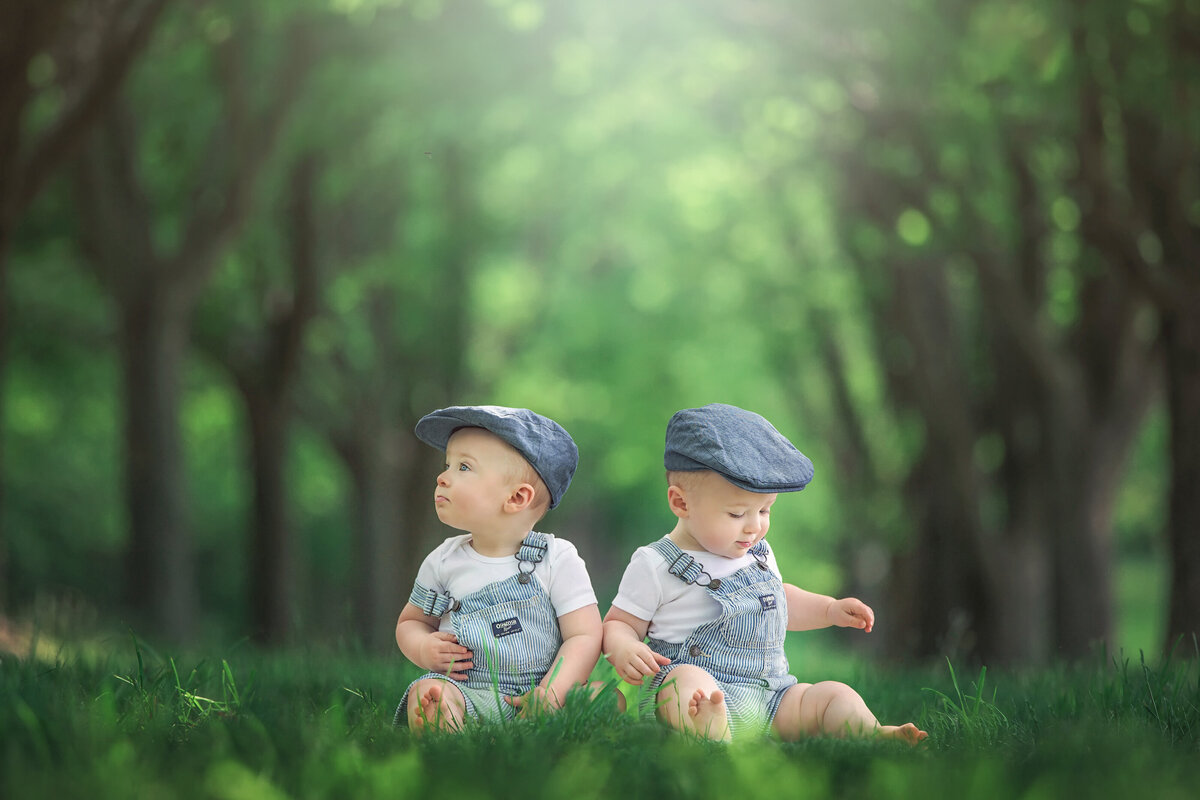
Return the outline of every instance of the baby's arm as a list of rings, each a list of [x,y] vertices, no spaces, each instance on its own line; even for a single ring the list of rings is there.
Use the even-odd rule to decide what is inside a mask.
[[[602,625],[597,604],[591,604],[558,617],[563,643],[550,670],[541,683],[555,706],[560,706],[571,688],[585,684],[599,659],[602,637]]]
[[[784,584],[785,595],[788,609],[788,630],[799,631],[819,629],[832,626],[860,628],[866,632],[871,632],[874,622],[874,614],[871,608],[856,598],[845,598],[839,599],[806,591],[790,584]]]
[[[549,670],[537,688],[523,695],[504,698],[508,703],[525,711],[531,706],[552,709],[561,708],[570,689],[585,684],[599,658],[602,632],[597,604],[591,604],[559,617],[558,622],[563,642]]]
[[[404,655],[417,666],[430,672],[442,674],[458,680],[467,680],[466,671],[473,667],[473,652],[458,643],[457,638],[452,632],[439,632],[440,619],[427,615],[415,605],[407,603],[402,611],[396,627],[396,640]]]
[[[655,653],[644,641],[650,621],[638,618],[614,606],[607,613],[604,620],[603,650],[607,659],[621,678],[631,685],[641,685],[645,676],[654,676],[662,665],[670,664],[670,659]]]

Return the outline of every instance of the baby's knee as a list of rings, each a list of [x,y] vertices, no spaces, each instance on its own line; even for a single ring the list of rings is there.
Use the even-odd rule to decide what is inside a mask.
[[[835,681],[825,681],[814,684],[812,688],[816,690],[821,696],[833,699],[861,699],[859,695],[853,688],[846,684]]]
[[[720,687],[708,672],[694,665],[681,665],[671,670],[662,683],[656,695],[657,717],[670,720],[680,717],[698,690],[709,696]]]
[[[691,684],[696,684],[711,683],[714,687],[716,684],[715,680],[704,668],[691,664],[685,664],[674,667],[668,675],[667,681],[674,681]]]
[[[659,698],[676,696],[689,696],[699,688],[708,692],[718,688],[716,681],[707,671],[700,667],[688,664],[675,667],[662,682],[658,692]]]

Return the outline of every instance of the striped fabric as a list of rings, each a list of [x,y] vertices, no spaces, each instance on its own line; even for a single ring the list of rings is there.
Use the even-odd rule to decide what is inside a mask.
[[[562,643],[556,614],[547,591],[540,581],[530,579],[531,573],[544,558],[548,540],[542,533],[530,532],[517,554],[517,572],[510,577],[490,584],[456,601],[448,593],[438,594],[417,584],[410,601],[416,606],[425,602],[451,615],[454,631],[460,644],[472,651],[474,665],[463,682],[438,673],[427,673],[416,680],[438,679],[453,684],[463,692],[469,717],[511,718],[516,712],[502,697],[523,694],[538,684],[549,670]],[[397,709],[393,724],[406,724],[409,685]]]
[[[668,680],[670,671],[683,663],[699,666],[711,675],[726,695],[732,735],[766,732],[784,694],[797,680],[790,673],[783,647],[787,622],[787,609],[782,580],[765,565],[769,549],[765,541],[761,541],[750,550],[757,561],[718,581],[705,580],[708,573],[666,537],[650,546],[663,556],[668,571],[683,582],[698,584],[722,607],[721,615],[715,620],[694,629],[682,643],[669,643],[651,638],[648,643],[652,650],[672,660],[655,677],[648,692],[643,695],[642,711],[652,712],[657,701],[657,693]]]
[[[440,618],[457,603],[448,592],[438,593],[424,586],[418,582],[414,582],[414,587],[409,600],[411,604],[421,609],[427,616]]]

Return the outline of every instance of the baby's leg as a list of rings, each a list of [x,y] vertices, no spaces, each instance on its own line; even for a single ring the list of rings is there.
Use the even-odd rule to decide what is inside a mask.
[[[466,704],[462,692],[451,683],[438,679],[426,679],[416,683],[410,690],[407,710],[409,727],[414,733],[421,734],[427,728],[434,730],[460,730],[465,716]]]
[[[594,681],[587,684],[588,696],[593,700],[599,699],[603,695],[610,693],[615,696],[615,701],[617,705],[617,712],[622,715],[626,709],[626,701],[625,697],[620,690],[605,682],[598,681]]]
[[[885,726],[880,724],[856,691],[844,684],[830,681],[816,684],[796,684],[784,694],[772,725],[784,740],[794,740],[806,735],[861,736],[870,735],[899,739],[915,745],[929,735],[910,722],[900,726]]]
[[[731,740],[724,694],[713,678],[702,668],[692,665],[682,665],[671,670],[657,694],[657,716],[678,730],[689,730],[703,737],[716,740]]]

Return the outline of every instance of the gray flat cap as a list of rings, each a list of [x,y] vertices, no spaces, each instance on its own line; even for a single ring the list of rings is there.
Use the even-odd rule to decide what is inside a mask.
[[[490,431],[515,449],[528,461],[545,483],[550,495],[549,508],[556,507],[568,488],[578,463],[578,449],[572,438],[562,426],[550,419],[529,410],[496,406],[460,406],[444,408],[430,413],[419,420],[415,427],[415,434],[423,442],[443,451],[455,430],[466,427],[478,427]]]
[[[782,493],[802,490],[811,480],[814,474],[812,462],[760,415],[734,406],[714,403],[700,408],[682,410],[673,415],[667,426],[664,464],[667,470],[678,471],[713,470],[740,488],[757,493]]]

